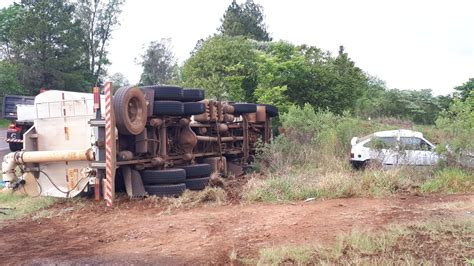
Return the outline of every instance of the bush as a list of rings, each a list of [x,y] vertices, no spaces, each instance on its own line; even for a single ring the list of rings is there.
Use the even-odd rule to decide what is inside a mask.
[[[471,173],[465,170],[454,168],[445,168],[435,172],[434,178],[427,181],[420,187],[423,192],[441,192],[445,193],[466,192],[470,192],[474,191],[474,173]]]

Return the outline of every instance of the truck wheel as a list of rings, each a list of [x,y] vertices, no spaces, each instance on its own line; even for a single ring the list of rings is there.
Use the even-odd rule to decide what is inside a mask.
[[[186,178],[198,178],[203,177],[210,176],[212,172],[212,169],[210,164],[197,164],[193,165],[179,166],[180,168],[185,170],[186,174]]]
[[[198,102],[189,102],[187,103],[183,103],[184,107],[184,115],[197,115],[206,112],[206,107],[204,103]]]
[[[186,176],[186,174],[185,170],[181,169],[167,169],[165,170],[144,170],[141,174],[143,182],[146,185],[161,184],[176,184],[181,183],[185,180]]]
[[[184,107],[182,102],[176,101],[155,101],[154,103],[153,110],[153,114],[156,115],[171,115],[176,116],[185,114],[184,113]]]
[[[273,117],[278,116],[279,113],[278,108],[272,105],[266,104],[259,104],[259,106],[265,106],[266,113],[270,116],[268,117]]]
[[[200,89],[183,89],[183,101],[186,102],[195,102],[203,100],[205,97],[205,95],[204,90]]]
[[[149,195],[164,196],[178,196],[182,194],[185,190],[187,186],[183,183],[180,184],[166,185],[151,185],[145,186],[146,193],[147,191]]]
[[[126,135],[138,135],[144,130],[147,118],[147,106],[143,92],[139,88],[135,87],[121,87],[115,94],[113,98],[114,109],[116,121],[116,125],[119,133]]]
[[[201,178],[185,179],[186,188],[190,190],[202,190],[206,187],[209,182],[210,178],[208,177],[205,177]]]
[[[239,103],[237,104],[231,104],[234,106],[234,110],[233,114],[237,114],[237,115],[249,113],[255,113],[257,110],[257,106],[256,104],[244,103]]]
[[[11,152],[14,152],[19,151],[23,148],[23,144],[21,143],[9,143],[9,148]]]
[[[183,98],[183,90],[181,87],[175,86],[162,86],[154,85],[150,86],[145,86],[140,88],[151,89],[155,90],[154,91],[154,99],[157,100],[166,100],[181,101]]]

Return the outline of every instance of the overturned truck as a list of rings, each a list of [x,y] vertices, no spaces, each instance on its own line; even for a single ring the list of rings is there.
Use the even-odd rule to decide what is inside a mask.
[[[205,188],[212,173],[223,175],[240,175],[253,160],[257,143],[268,143],[272,135],[271,118],[278,115],[278,110],[274,106],[262,104],[225,102],[205,99],[203,89],[184,89],[174,86],[146,86],[142,87],[121,87],[112,98],[115,142],[113,146],[115,181],[114,192],[122,188],[131,196],[143,196],[147,195],[170,196],[179,195],[187,189],[200,190]],[[83,193],[94,193],[97,199],[103,194],[106,164],[106,135],[104,115],[105,100],[96,87],[94,94],[60,91],[47,91],[35,97],[34,103],[27,112],[19,112],[35,123],[24,135],[22,150],[5,155],[2,165],[3,180],[7,189],[24,192],[28,194],[61,197],[73,197]]]

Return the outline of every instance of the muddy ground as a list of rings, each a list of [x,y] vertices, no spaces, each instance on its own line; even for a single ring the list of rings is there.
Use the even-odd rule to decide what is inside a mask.
[[[57,263],[166,264],[228,264],[231,251],[240,258],[257,258],[259,249],[275,245],[290,244],[324,244],[333,242],[337,235],[354,230],[378,229],[389,224],[422,221],[432,218],[443,218],[450,219],[456,216],[467,216],[474,210],[474,193],[464,195],[445,195],[422,197],[418,196],[396,197],[385,199],[353,199],[321,200],[288,204],[231,204],[223,206],[200,206],[188,209],[176,209],[169,211],[151,201],[137,201],[121,200],[111,209],[105,208],[103,202],[97,203],[91,200],[62,202],[41,213],[16,221],[7,221],[0,225],[0,263],[5,264]]]

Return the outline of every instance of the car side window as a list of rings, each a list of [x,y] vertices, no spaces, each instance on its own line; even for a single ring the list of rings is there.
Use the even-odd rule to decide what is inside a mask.
[[[400,149],[403,150],[425,150],[423,151],[431,150],[431,148],[429,144],[425,141],[419,138],[415,137],[400,137]]]
[[[394,137],[376,137],[372,139],[367,143],[363,146],[375,149],[393,149],[396,147],[397,143],[397,139]]]

